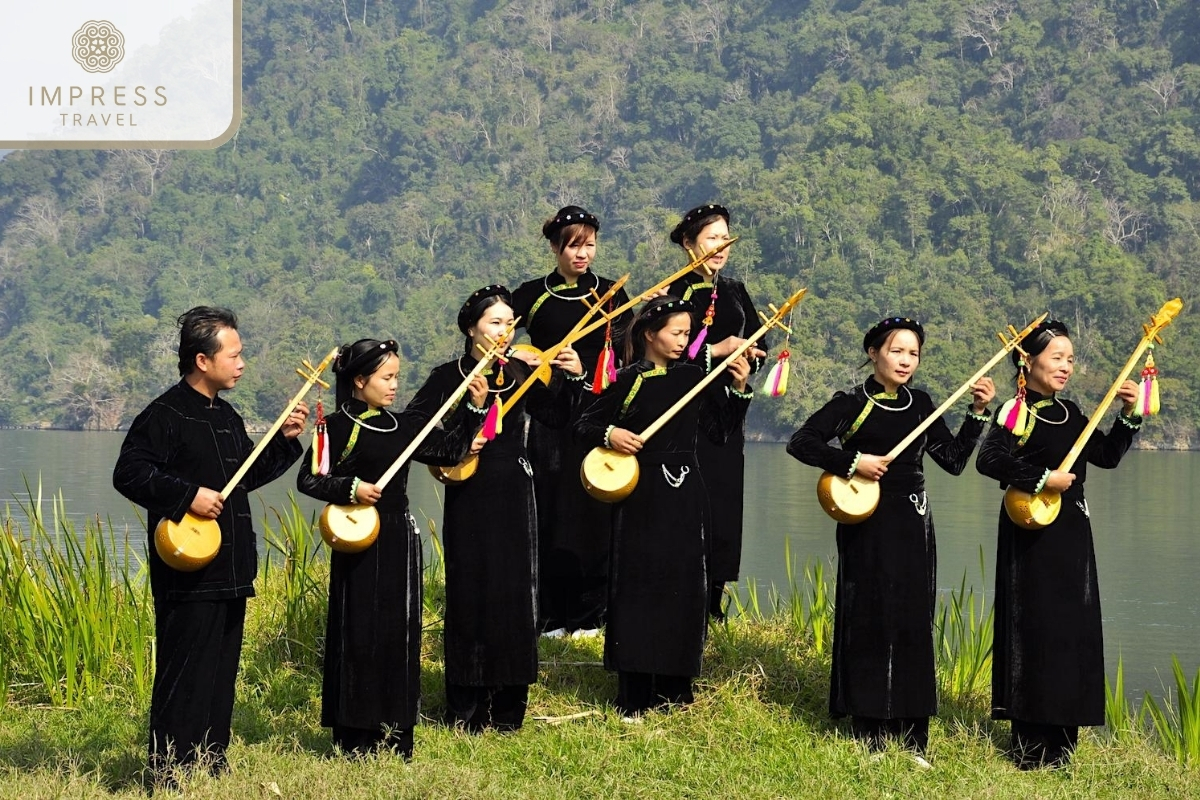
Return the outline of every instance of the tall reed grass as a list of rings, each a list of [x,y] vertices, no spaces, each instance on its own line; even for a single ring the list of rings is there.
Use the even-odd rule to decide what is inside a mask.
[[[139,701],[149,696],[153,658],[153,625],[149,587],[143,562],[137,560],[126,534],[119,542],[113,528],[98,518],[86,521],[81,533],[67,517],[61,492],[51,498],[49,518],[44,513],[40,480],[35,493],[26,483],[26,500],[16,498],[17,512],[7,503],[0,524],[0,592],[6,616],[0,628],[0,679],[4,688],[34,701],[72,708],[88,698],[115,692],[127,692]]]
[[[1200,765],[1200,669],[1189,684],[1177,657],[1172,656],[1172,669],[1175,682],[1176,703],[1171,703],[1171,693],[1169,689],[1161,705],[1147,692],[1144,699],[1143,710],[1151,722],[1161,745],[1178,761],[1187,765]]]
[[[994,606],[985,603],[982,593],[977,597],[973,586],[968,588],[965,570],[958,588],[951,591],[948,597],[940,598],[935,616],[935,647],[936,667],[943,694],[956,698],[964,698],[985,693],[990,689],[992,661]],[[984,553],[981,546],[979,553],[980,579],[985,580]]]
[[[137,555],[145,546],[145,533],[138,529],[133,543],[99,518],[87,520],[80,531],[66,515],[61,493],[45,503],[40,485],[6,506],[0,519],[0,600],[6,613],[0,629],[0,696],[21,703],[76,707],[89,700],[121,697],[140,708],[149,700],[153,667],[153,608],[145,565]],[[265,607],[268,629],[261,632],[261,648],[270,662],[289,665],[307,673],[319,670],[327,600],[328,559],[317,529],[316,514],[306,515],[292,496],[284,509],[264,509],[265,548],[259,604]],[[957,588],[938,600],[933,633],[942,695],[963,699],[984,697],[990,683],[993,609],[967,582],[965,572]],[[1114,738],[1151,735],[1167,753],[1186,765],[1200,764],[1200,671],[1189,683],[1177,658],[1173,660],[1174,685],[1160,701],[1147,694],[1136,712],[1126,696],[1123,665],[1119,660],[1114,683],[1106,680],[1106,721]],[[823,659],[831,650],[834,608],[831,578],[822,562],[806,562],[802,568],[786,543],[787,587],[770,587],[764,599],[754,581],[730,592],[733,613],[752,622],[784,617],[794,634]],[[427,629],[440,629],[444,597],[444,564],[436,523],[424,517],[432,552],[424,570]]]

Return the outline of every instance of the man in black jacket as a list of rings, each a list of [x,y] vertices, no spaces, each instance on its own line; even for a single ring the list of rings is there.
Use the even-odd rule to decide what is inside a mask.
[[[113,486],[123,495],[146,509],[150,538],[163,517],[179,523],[185,513],[218,521],[221,544],[213,561],[193,572],[178,571],[164,562],[152,544],[149,548],[150,577],[155,609],[156,657],[149,726],[149,764],[153,781],[171,781],[171,768],[190,764],[201,758],[213,773],[226,769],[237,668],[240,657],[247,597],[253,596],[258,554],[247,493],[281,476],[304,452],[296,437],[304,430],[308,409],[301,401],[234,490],[222,498],[220,491],[254,448],[238,413],[217,395],[234,387],[245,368],[236,317],[231,310],[199,306],[180,315],[179,370],[182,379],[148,405],[132,422],[114,469]]]

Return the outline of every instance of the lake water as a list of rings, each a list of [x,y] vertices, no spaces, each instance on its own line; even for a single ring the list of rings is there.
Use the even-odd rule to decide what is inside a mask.
[[[1200,594],[1195,590],[1200,547],[1194,524],[1200,509],[1200,452],[1130,452],[1116,471],[1090,469],[1087,491],[1096,543],[1109,675],[1114,675],[1117,656],[1123,655],[1129,692],[1138,699],[1147,689],[1157,696],[1170,684],[1171,655],[1176,654],[1190,677],[1200,665]],[[0,503],[26,499],[25,479],[35,493],[40,475],[47,514],[50,495],[61,489],[67,515],[78,525],[97,514],[111,521],[119,533],[128,528],[131,541],[145,541],[137,510],[111,488],[111,473],[124,433],[0,430]],[[745,498],[745,536],[742,579],[786,588],[785,539],[796,562],[824,560],[828,575],[833,575],[834,523],[818,507],[814,491],[819,472],[788,457],[782,444],[747,444],[746,484],[757,491]],[[991,598],[995,552],[995,525],[1001,497],[998,485],[975,472],[972,465],[960,478],[947,475],[927,460],[929,492],[938,535],[939,585],[945,592],[957,587],[965,573],[968,583]],[[427,516],[440,523],[440,485],[422,468],[413,471],[409,499],[419,522]],[[269,507],[283,507],[294,488],[294,471],[252,496],[252,505],[261,520]],[[300,506],[309,512],[319,510],[320,503],[299,495]],[[982,546],[987,578],[980,577],[979,554]]]

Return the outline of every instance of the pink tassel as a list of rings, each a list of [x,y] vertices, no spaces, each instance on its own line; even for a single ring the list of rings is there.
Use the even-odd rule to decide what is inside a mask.
[[[502,425],[501,421],[502,409],[502,402],[498,397],[488,412],[479,436],[489,441],[493,440],[496,436],[502,432]]]
[[[790,368],[789,364],[790,352],[785,349],[779,355],[776,363],[771,369],[768,375],[769,396],[778,398],[786,393]]]
[[[1027,426],[1028,416],[1027,408],[1022,400],[1014,398],[1006,402],[1002,407],[998,416],[1004,426],[1018,436],[1023,435]]]
[[[708,327],[704,325],[701,329],[697,337],[691,345],[689,346],[688,353],[689,360],[694,360],[704,343],[706,338]]]

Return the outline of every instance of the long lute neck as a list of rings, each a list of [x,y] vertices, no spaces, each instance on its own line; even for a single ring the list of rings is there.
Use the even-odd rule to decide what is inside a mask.
[[[741,237],[735,237],[699,257],[681,269],[620,306],[608,315],[614,318],[634,307],[646,297],[667,288],[676,281],[681,279],[695,270],[709,259],[730,246]],[[600,319],[570,335],[560,344],[564,346],[584,337],[606,324],[607,319]]]
[[[301,389],[292,399],[285,409],[258,443],[247,458],[238,469],[220,493],[223,499],[227,499],[268,444],[273,437],[280,429],[287,418],[316,382],[320,374],[337,355],[338,349],[334,348],[316,368]]]
[[[455,404],[459,401],[473,379],[489,366],[494,357],[494,353],[490,352],[478,360],[475,366],[466,376],[456,390],[449,395],[444,403],[429,419],[426,424],[375,484],[381,492],[385,487]]]
[[[1115,398],[1120,387],[1132,371],[1143,354],[1153,340],[1153,336],[1145,336],[1141,341],[1092,415],[1084,429],[1060,465],[1058,469],[1065,472],[1070,470],[1084,450],[1089,439],[1098,426],[1110,405]]]
[[[543,351],[541,358],[543,363],[538,367],[533,369],[530,375],[514,392],[505,402],[501,414],[501,418],[511,409],[515,407],[517,403],[540,377],[544,370],[550,370],[549,362],[571,343],[584,335],[579,333],[591,317],[601,309],[602,305],[611,299],[629,277],[628,273],[620,279],[593,305],[588,310],[560,342]]]
[[[1010,348],[1004,347],[953,393],[934,411],[932,415],[924,420],[883,457],[890,462],[896,458],[932,424],[939,418],[956,402],[978,381],[982,378],[1001,360],[1010,352]]]
[[[648,440],[677,413],[685,407],[701,392],[711,383],[723,373],[728,366],[745,352],[754,344],[771,328],[772,324],[768,323],[763,325],[706,376],[641,433],[640,437],[644,442]]]

